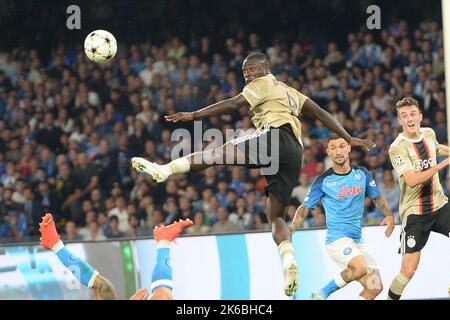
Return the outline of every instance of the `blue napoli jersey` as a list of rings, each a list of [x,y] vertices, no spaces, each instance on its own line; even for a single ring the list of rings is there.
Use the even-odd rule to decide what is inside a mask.
[[[331,168],[315,178],[307,195],[304,200],[303,205],[309,208],[314,208],[321,199],[325,210],[327,230],[326,245],[336,240],[344,237],[348,237],[358,242],[362,242],[362,219],[364,211],[364,201],[366,194],[373,199],[381,195],[375,181],[368,170],[363,167],[356,167],[351,169],[348,174],[337,174]]]

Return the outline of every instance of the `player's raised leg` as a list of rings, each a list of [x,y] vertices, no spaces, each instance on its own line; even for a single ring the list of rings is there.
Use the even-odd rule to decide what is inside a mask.
[[[173,160],[166,164],[162,165],[149,161],[141,157],[133,157],[131,160],[132,167],[138,172],[149,174],[158,183],[163,182],[170,176],[174,174],[200,171],[217,164],[236,164],[238,152],[237,148],[229,142],[220,147],[193,153],[183,157]],[[227,157],[227,150],[230,155],[230,157]]]
[[[117,299],[117,293],[114,287],[110,281],[104,277],[103,277],[87,262],[71,253],[62,241],[56,229],[52,214],[48,213],[42,218],[42,221],[39,225],[39,230],[41,234],[40,242],[41,246],[54,252],[62,263],[68,268],[81,284],[94,290],[94,295],[96,299],[109,300]]]
[[[401,271],[397,275],[392,282],[389,289],[388,296],[387,300],[399,300],[401,297],[405,288],[413,276],[417,268],[420,261],[420,251],[415,252],[403,254],[402,259]]]
[[[193,223],[190,219],[177,221],[168,226],[156,227],[153,232],[155,240],[157,241],[157,253],[156,264],[153,271],[152,276],[151,290],[153,294],[150,299],[155,300],[172,300],[172,268],[170,262],[170,249],[173,242],[183,230],[185,228],[193,224]]]
[[[298,266],[295,259],[295,253],[291,241],[291,233],[285,221],[285,206],[279,202],[279,200],[271,193],[269,193],[266,210],[268,220],[272,227],[272,235],[274,240],[278,246],[280,254],[282,258],[283,271],[285,280],[284,285],[285,294],[288,296],[292,296],[298,288]]]

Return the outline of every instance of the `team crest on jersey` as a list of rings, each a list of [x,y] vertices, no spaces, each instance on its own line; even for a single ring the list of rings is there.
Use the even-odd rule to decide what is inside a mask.
[[[343,254],[345,255],[349,255],[352,251],[352,248],[348,247],[347,247],[343,250]]]
[[[357,173],[357,174],[354,175],[354,179],[357,181],[361,180],[361,175]]]
[[[401,157],[402,156],[396,156],[394,157],[394,161],[393,161],[395,166],[400,166],[405,163],[403,161]]]
[[[407,242],[407,246],[410,248],[414,248],[416,244],[416,242],[413,235],[412,236],[408,236]]]
[[[370,187],[376,187],[376,184],[375,180],[373,180],[369,183]]]

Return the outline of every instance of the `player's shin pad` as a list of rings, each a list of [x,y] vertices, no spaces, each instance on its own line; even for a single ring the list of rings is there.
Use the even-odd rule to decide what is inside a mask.
[[[400,272],[393,281],[389,289],[388,295],[388,299],[391,300],[399,300],[402,294],[404,289],[407,285],[409,283],[410,279],[408,278]]]

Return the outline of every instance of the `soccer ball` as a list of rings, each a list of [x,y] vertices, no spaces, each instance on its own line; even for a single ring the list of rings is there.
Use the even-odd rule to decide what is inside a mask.
[[[84,49],[87,56],[91,61],[98,63],[104,63],[112,59],[115,55],[117,51],[117,42],[115,38],[112,34],[107,31],[103,30],[95,30],[88,35],[85,40],[84,45]]]

